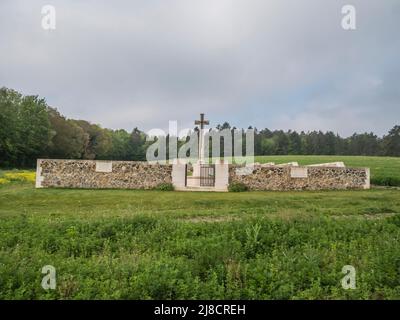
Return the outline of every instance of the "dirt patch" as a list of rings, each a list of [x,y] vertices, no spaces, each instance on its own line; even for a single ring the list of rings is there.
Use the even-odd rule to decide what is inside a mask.
[[[220,216],[216,217],[210,216],[195,216],[197,217],[192,217],[180,219],[181,220],[187,222],[197,223],[206,222],[212,223],[217,222],[229,222],[233,221],[240,220],[240,217],[234,216]]]
[[[376,213],[372,214],[368,214],[348,215],[334,215],[330,216],[336,219],[347,219],[360,218],[370,220],[375,220],[387,218],[397,215],[399,213]]]

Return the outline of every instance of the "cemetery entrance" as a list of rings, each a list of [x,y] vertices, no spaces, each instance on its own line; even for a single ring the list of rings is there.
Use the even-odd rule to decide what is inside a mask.
[[[214,187],[215,185],[215,165],[211,164],[202,164],[200,167],[200,186],[209,187]]]

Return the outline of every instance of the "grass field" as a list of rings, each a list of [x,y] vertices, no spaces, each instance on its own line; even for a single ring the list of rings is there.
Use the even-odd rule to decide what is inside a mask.
[[[400,299],[400,190],[383,188],[362,191],[206,193],[112,190],[34,189],[33,182],[18,180],[15,174],[13,181],[0,185],[0,299],[254,299]],[[44,265],[53,265],[57,272],[57,286],[55,290],[44,290],[41,286],[42,277],[41,270]],[[356,290],[346,290],[341,287],[342,267],[350,264],[356,268]]]

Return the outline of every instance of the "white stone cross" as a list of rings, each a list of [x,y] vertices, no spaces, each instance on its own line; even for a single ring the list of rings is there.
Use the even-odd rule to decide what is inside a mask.
[[[204,119],[204,113],[201,113],[200,116],[200,120],[195,120],[195,125],[200,125],[199,140],[198,155],[199,153],[199,163],[204,163],[204,149],[205,145],[204,140],[204,127],[205,125],[209,125],[209,121]]]

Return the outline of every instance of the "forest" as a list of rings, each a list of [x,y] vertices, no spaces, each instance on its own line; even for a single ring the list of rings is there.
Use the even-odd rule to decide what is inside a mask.
[[[29,168],[35,166],[37,158],[87,159],[120,160],[145,160],[147,147],[154,142],[146,140],[146,134],[136,127],[129,132],[123,129],[115,130],[105,128],[85,120],[68,119],[55,108],[48,105],[44,99],[38,96],[24,95],[12,89],[2,87],[0,91],[0,166],[4,168]],[[375,156],[400,156],[400,125],[396,125],[388,131],[386,135],[380,137],[372,132],[356,133],[348,137],[342,137],[331,131],[314,131],[302,132],[253,128],[255,132],[255,155],[352,155]],[[226,122],[216,126],[217,131],[229,128],[236,129]]]

